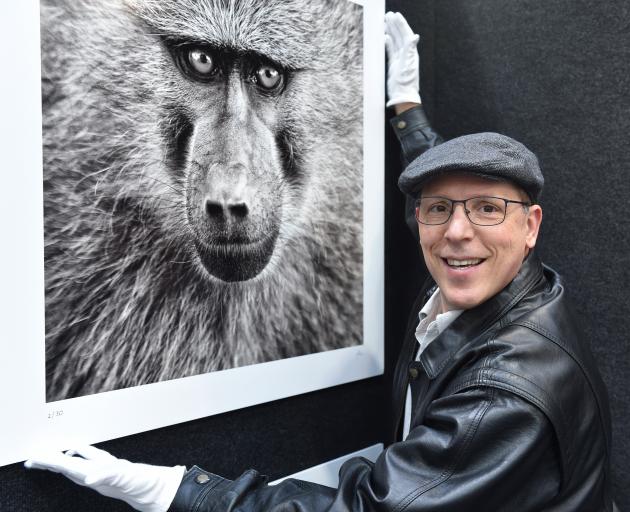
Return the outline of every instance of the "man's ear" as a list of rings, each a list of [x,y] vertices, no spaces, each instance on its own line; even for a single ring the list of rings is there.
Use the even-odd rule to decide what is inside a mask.
[[[535,247],[540,227],[542,220],[542,209],[539,205],[535,204],[528,207],[527,226],[526,245],[529,250],[533,249]]]

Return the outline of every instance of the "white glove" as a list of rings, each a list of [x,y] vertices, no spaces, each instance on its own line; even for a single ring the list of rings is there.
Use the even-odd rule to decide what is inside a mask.
[[[389,107],[402,103],[421,103],[419,91],[419,58],[417,47],[419,36],[412,31],[405,19],[400,13],[387,12],[385,16],[385,44],[388,58],[387,81],[387,91],[389,100],[385,106]]]
[[[145,512],[166,512],[173,500],[186,470],[184,466],[167,467],[133,463],[113,456],[107,452],[91,446],[87,446],[62,452],[49,453],[26,461],[25,468],[44,469],[60,473],[76,483],[93,489],[105,496],[123,500],[135,509]]]

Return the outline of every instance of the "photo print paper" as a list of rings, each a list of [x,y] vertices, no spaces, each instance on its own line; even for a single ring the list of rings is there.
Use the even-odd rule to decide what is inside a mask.
[[[54,401],[361,344],[363,337],[363,206],[363,38],[362,7],[347,0],[140,0],[87,2],[53,0],[41,2],[47,401]]]
[[[1,23],[3,58],[17,79],[2,82],[0,138],[8,190],[1,222],[7,249],[0,254],[3,341],[0,351],[0,387],[7,433],[0,445],[0,465],[22,460],[40,449],[62,449],[74,443],[93,443],[382,374],[383,368],[383,220],[384,100],[383,1],[317,0],[49,0],[12,3]]]

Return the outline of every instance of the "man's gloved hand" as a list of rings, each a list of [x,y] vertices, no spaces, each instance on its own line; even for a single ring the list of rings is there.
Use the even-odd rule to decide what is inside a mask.
[[[106,496],[123,500],[135,509],[146,512],[166,512],[173,500],[186,470],[185,466],[167,467],[133,463],[126,460],[116,458],[107,452],[91,446],[87,446],[66,451],[50,453],[25,461],[25,468],[44,469],[62,474],[77,484],[89,487]]]
[[[389,100],[385,106],[389,107],[403,103],[421,103],[419,91],[419,58],[417,47],[419,36],[412,31],[405,19],[400,13],[387,12],[385,16],[385,42],[388,60],[387,77],[387,91]]]

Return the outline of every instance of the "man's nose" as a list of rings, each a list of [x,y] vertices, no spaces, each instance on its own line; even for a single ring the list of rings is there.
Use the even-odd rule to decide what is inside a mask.
[[[467,216],[464,204],[460,203],[456,203],[453,207],[453,212],[447,224],[447,229],[444,235],[445,238],[455,241],[458,240],[471,239],[474,235],[474,227]]]

